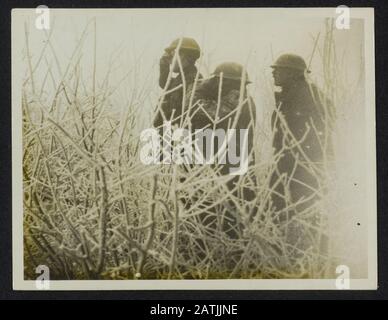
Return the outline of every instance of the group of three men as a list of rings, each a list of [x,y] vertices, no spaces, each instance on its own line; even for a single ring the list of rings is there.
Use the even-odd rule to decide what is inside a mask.
[[[302,211],[311,205],[317,197],[317,190],[319,183],[319,170],[327,155],[331,153],[330,133],[331,127],[332,109],[316,86],[307,81],[305,75],[310,72],[303,58],[293,54],[286,54],[279,57],[272,66],[273,70],[274,85],[280,87],[281,91],[275,93],[276,106],[273,112],[271,122],[273,133],[272,143],[276,164],[270,175],[270,183],[272,206],[277,211],[286,211],[288,215],[290,202],[294,204],[293,212]],[[152,124],[156,128],[161,128],[166,120],[180,127],[187,125],[188,118],[192,129],[201,129],[206,127],[228,129],[248,129],[248,152],[252,154],[254,130],[256,119],[256,106],[246,90],[250,81],[247,73],[242,65],[232,62],[223,63],[216,67],[210,78],[204,80],[195,65],[201,54],[199,44],[192,38],[180,38],[170,43],[160,61],[160,69],[159,86],[164,90]],[[228,165],[222,167],[221,173],[226,175]],[[252,198],[252,193],[247,197]]]

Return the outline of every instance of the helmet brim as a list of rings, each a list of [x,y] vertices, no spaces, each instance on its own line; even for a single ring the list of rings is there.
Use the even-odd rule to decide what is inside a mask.
[[[242,79],[240,78],[236,78],[223,76],[223,79],[226,79],[238,81],[242,81]],[[220,78],[220,76],[216,74],[211,74],[211,77],[215,77]],[[247,79],[246,78],[245,83],[248,84],[249,84],[253,82],[251,81]]]

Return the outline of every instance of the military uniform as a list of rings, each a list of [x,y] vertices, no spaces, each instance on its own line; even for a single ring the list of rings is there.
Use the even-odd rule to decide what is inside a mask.
[[[235,112],[239,104],[239,90],[232,90],[221,98],[220,106],[217,114],[217,108],[218,102],[205,96],[201,96],[200,94],[196,94],[194,100],[196,103],[191,110],[192,117],[191,120],[191,127],[193,131],[204,128],[213,129],[213,125],[217,129],[224,129],[226,134],[228,129],[236,129],[236,150],[240,150],[240,134],[239,129],[248,129],[248,154],[251,152],[253,144],[253,127],[255,116],[255,106],[253,100],[249,97],[249,101],[245,102],[242,107],[239,115]],[[229,170],[232,166],[227,163],[220,171],[224,174],[228,174]],[[232,128],[236,116],[238,116],[235,127]],[[217,150],[217,145],[214,149]]]
[[[276,108],[272,115],[271,123],[273,132],[273,149],[277,159],[274,172],[270,178],[271,198],[275,211],[275,218],[287,244],[287,254],[290,261],[294,261],[298,271],[299,262],[307,250],[317,253],[322,257],[326,254],[328,241],[322,228],[324,219],[317,203],[325,192],[322,187],[325,183],[327,165],[329,161],[333,160],[333,151],[331,137],[335,115],[333,105],[324,96],[317,87],[306,80],[305,73],[309,73],[305,61],[299,56],[291,54],[286,54],[279,57],[273,66],[275,85],[282,87],[282,91],[275,93]],[[323,232],[316,232],[319,228]]]
[[[235,88],[226,88],[225,92],[222,92],[219,103],[218,113],[217,114],[218,100],[218,79],[213,78],[202,82],[197,89],[192,100],[192,105],[190,109],[191,128],[193,133],[197,130],[206,128],[211,130],[216,129],[224,129],[226,134],[228,129],[236,129],[236,151],[240,149],[240,134],[239,129],[248,129],[248,154],[251,154],[253,143],[253,132],[256,116],[255,106],[251,97],[247,97],[246,92],[242,100],[245,101],[242,106],[238,114],[237,113],[240,101],[240,91]],[[231,238],[237,238],[241,236],[241,226],[238,222],[240,219],[232,202],[228,203],[228,211],[224,222],[223,229]],[[242,68],[233,64],[228,63],[224,65],[221,65],[221,69],[228,70],[229,66],[235,68],[234,73],[237,73],[237,77],[226,73],[224,75],[226,79],[237,80],[241,81],[241,74]],[[220,174],[225,175],[231,174],[229,169],[240,166],[231,163],[226,158],[226,163],[221,165]],[[255,195],[253,191],[248,189],[243,191],[242,197],[247,201],[252,200]],[[232,191],[239,177],[235,176],[228,181],[227,186]],[[217,223],[215,219],[209,219],[205,213],[200,217],[203,222],[207,221],[215,226]],[[215,141],[214,148],[216,154],[219,149],[218,141]],[[234,196],[238,196],[236,192]]]
[[[252,98],[247,96],[246,91],[242,100],[244,103],[238,113],[237,111],[240,101],[240,90],[235,88],[226,88],[226,92],[222,93],[219,103],[218,115],[217,113],[218,99],[218,87],[211,86],[212,79],[207,81],[203,81],[198,87],[194,95],[193,104],[190,111],[191,123],[192,130],[207,128],[212,129],[224,129],[226,134],[228,129],[236,129],[236,150],[240,150],[240,129],[248,129],[248,154],[251,153],[253,145],[253,132],[256,116],[255,104]],[[242,66],[232,63],[224,63],[219,66],[212,75],[217,75],[226,69],[232,67],[231,74],[225,73],[224,78],[241,81]],[[221,170],[222,174],[229,174],[229,170],[233,165],[226,163]],[[246,83],[250,83],[249,82],[246,75]],[[214,150],[217,151],[217,145]]]

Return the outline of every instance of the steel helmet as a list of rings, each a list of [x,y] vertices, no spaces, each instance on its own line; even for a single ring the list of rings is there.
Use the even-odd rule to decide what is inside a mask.
[[[214,76],[219,77],[221,73],[223,74],[223,78],[241,81],[243,77],[243,71],[245,74],[245,81],[247,84],[252,82],[248,79],[248,74],[242,65],[237,63],[231,62],[226,62],[217,66],[213,73],[211,74]]]
[[[300,56],[293,54],[284,54],[279,57],[278,58],[273,65],[270,66],[273,68],[280,67],[293,69],[303,71],[310,73],[311,71],[307,69],[307,66],[305,60]]]
[[[175,50],[178,46],[180,43],[180,49],[192,50],[198,52],[199,55],[200,51],[200,48],[198,44],[195,39],[186,37],[182,37],[184,38],[179,38],[174,40],[170,45],[170,46],[165,49],[167,52],[171,52]]]

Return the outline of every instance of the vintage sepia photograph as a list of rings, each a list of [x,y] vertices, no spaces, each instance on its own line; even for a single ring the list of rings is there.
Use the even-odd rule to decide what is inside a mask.
[[[374,8],[248,8],[124,9],[56,9],[40,6],[33,9],[12,9],[12,22],[13,285],[15,290],[113,290],[208,289],[213,290],[377,289],[377,255],[374,43]]]

